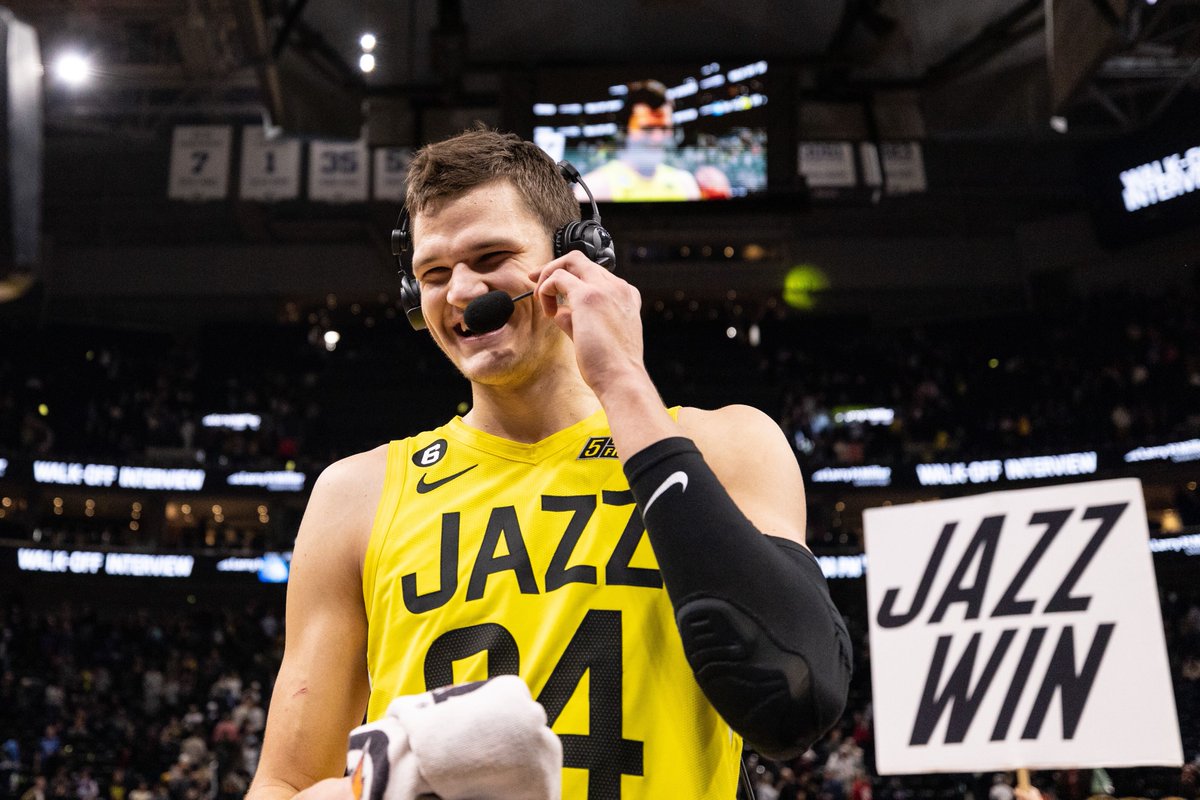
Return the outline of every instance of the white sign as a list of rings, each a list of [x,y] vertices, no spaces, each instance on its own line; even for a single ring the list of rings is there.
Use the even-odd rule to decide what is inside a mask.
[[[924,192],[928,190],[922,148],[919,142],[885,142],[881,145],[883,168],[887,181],[887,194],[902,194]]]
[[[98,487],[111,487],[116,483],[120,488],[137,489],[198,491],[203,488],[206,472],[201,469],[169,469],[152,467],[122,466],[36,460],[33,465],[34,479],[36,483]]]
[[[844,483],[859,487],[872,486],[884,487],[891,485],[891,467],[879,465],[864,465],[847,467],[827,467],[817,470],[810,476],[810,480],[815,483]]]
[[[228,188],[232,127],[227,125],[202,125],[198,126],[177,126],[173,131],[168,194],[170,199],[193,200],[217,200],[226,198]]]
[[[185,469],[179,468],[169,469],[149,467],[121,466],[119,473],[118,484],[121,488],[159,490],[198,491],[203,488],[206,475],[203,469]]]
[[[974,497],[866,510],[864,515],[866,551],[872,567],[867,582],[878,766],[881,774],[1162,765],[1181,765],[1182,752],[1140,481],[1123,479],[989,494]]]
[[[224,559],[216,564],[216,571],[224,572],[256,573],[260,581],[266,583],[286,583],[290,572],[290,561],[292,556],[290,552],[281,553],[269,552],[262,556],[249,558],[239,557],[232,557]]]
[[[894,195],[922,192],[927,191],[927,182],[923,158],[923,151],[920,142],[884,142],[877,148],[873,142],[862,142],[860,146],[860,155],[863,165],[864,185],[878,187],[883,185],[883,175],[887,176],[887,194]]]
[[[1200,439],[1192,439],[1157,446],[1139,447],[1125,454],[1124,460],[1128,463],[1156,460],[1170,460],[1176,463],[1188,462],[1200,459]]]
[[[33,464],[34,479],[36,483],[99,487],[111,487],[117,479],[118,469],[117,465],[97,464],[90,464],[35,460]]]
[[[315,141],[310,144],[309,156],[308,185],[308,199],[334,203],[346,203],[367,201],[369,167],[365,142],[352,143]]]
[[[1190,534],[1181,536],[1153,539],[1150,543],[1150,548],[1153,553],[1170,552],[1179,552],[1189,556],[1195,556],[1200,555],[1200,534]]]
[[[536,126],[534,130],[534,142],[552,158],[556,161],[563,160],[565,152],[566,135],[552,127],[544,126]]]
[[[298,198],[300,189],[300,144],[299,140],[280,137],[268,140],[263,125],[252,125],[243,127],[240,178],[240,195],[244,200],[273,201]]]
[[[834,420],[835,424],[849,424],[864,423],[870,425],[890,426],[895,420],[895,410],[887,407],[876,407],[874,408],[854,408],[835,411]]]
[[[266,488],[270,491],[287,491],[298,492],[303,490],[306,480],[306,474],[292,471],[272,471],[262,472],[240,471],[227,476],[227,484],[233,486],[249,486]]]
[[[1123,188],[1122,197],[1127,212],[1132,212],[1191,193],[1200,187],[1200,147],[1192,147],[1182,155],[1176,153],[1119,173]]]
[[[200,422],[205,427],[225,428],[237,431],[252,430],[259,430],[262,420],[260,415],[245,413],[220,414],[214,413],[205,415]]]
[[[847,556],[818,556],[817,560],[826,579],[862,578],[865,574],[866,566],[866,560],[864,555],[849,555]]]
[[[376,200],[386,200],[404,202],[408,167],[413,155],[413,148],[384,147],[374,150],[374,188],[373,195]]]
[[[18,548],[18,568],[22,571],[56,573],[93,574],[104,574],[118,576],[184,578],[191,576],[195,561],[194,557],[186,555],[157,555],[134,553],[105,553],[90,551],[71,551],[28,548]]]
[[[1094,451],[1051,455],[963,462],[917,464],[916,470],[919,483],[924,486],[976,484],[995,482],[1002,477],[1010,481],[1029,480],[1094,474],[1098,468],[1098,454]]]
[[[854,187],[858,184],[853,145],[847,142],[802,142],[798,145],[799,171],[806,179],[809,186],[813,188],[829,188]]]

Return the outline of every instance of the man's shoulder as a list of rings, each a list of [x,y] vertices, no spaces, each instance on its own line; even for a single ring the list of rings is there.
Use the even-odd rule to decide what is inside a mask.
[[[364,550],[387,473],[388,444],[337,460],[326,467],[315,482],[300,533],[302,538],[309,529],[314,532],[312,542],[321,549],[349,547],[357,555]],[[327,535],[330,530],[339,530],[341,535],[333,536]]]
[[[377,474],[381,480],[387,463],[389,443],[385,443],[374,448],[339,459],[329,464],[322,472],[318,479],[316,486],[322,486],[328,491],[347,487]]]
[[[682,434],[693,440],[710,465],[719,472],[751,476],[778,473],[782,470],[798,470],[794,453],[779,424],[767,414],[753,406],[734,404],[710,410],[682,406],[677,415]]]
[[[678,422],[690,437],[718,435],[723,436],[733,435],[746,436],[773,436],[781,431],[778,425],[768,414],[752,406],[740,404],[734,404],[712,409],[703,409],[686,406],[680,408],[678,414]]]
[[[383,485],[384,475],[388,466],[388,443],[339,459],[323,469],[313,486],[312,493],[318,497],[329,495],[360,494],[365,485]]]

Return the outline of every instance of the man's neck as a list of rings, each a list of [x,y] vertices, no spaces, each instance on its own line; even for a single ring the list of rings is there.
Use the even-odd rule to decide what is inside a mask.
[[[514,388],[472,384],[473,407],[463,418],[466,424],[483,432],[516,442],[533,443],[540,441],[599,411],[600,404],[595,395],[574,369],[554,373],[547,369],[539,378]]]

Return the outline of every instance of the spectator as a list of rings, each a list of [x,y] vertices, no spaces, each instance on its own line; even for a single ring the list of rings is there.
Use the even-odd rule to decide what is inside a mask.
[[[993,777],[991,786],[988,793],[988,800],[1014,800],[1014,792],[1005,775],[1001,773],[996,773]]]
[[[47,800],[47,781],[44,776],[39,775],[35,777],[33,785],[22,794],[20,800]]]

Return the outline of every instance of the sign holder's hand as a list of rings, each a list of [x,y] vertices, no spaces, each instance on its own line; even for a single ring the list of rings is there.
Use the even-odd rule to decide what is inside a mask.
[[[1030,778],[1030,771],[1025,768],[1020,768],[1016,770],[1017,780],[1017,785],[1014,791],[1015,797],[1019,800],[1042,800],[1042,796],[1039,790],[1032,786]]]

